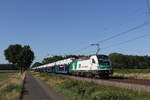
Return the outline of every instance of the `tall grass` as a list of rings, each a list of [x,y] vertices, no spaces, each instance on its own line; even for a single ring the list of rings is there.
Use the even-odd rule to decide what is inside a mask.
[[[24,79],[25,75],[25,74],[20,75],[18,72],[12,71],[0,71],[0,100],[18,100],[20,99],[21,91],[23,83],[22,83]]]
[[[135,90],[121,88],[110,86],[103,85],[97,84],[93,82],[82,81],[76,80],[69,78],[64,77],[53,74],[41,73],[41,74],[39,73],[35,76],[44,81],[52,87],[57,91],[68,97],[68,100],[150,100],[150,93],[146,92],[138,91],[133,91]]]
[[[116,77],[125,77],[139,79],[143,79],[150,80],[150,69],[115,69],[114,72],[113,76]]]
[[[150,73],[150,69],[114,69],[114,72],[119,73],[129,74],[134,73],[144,73],[147,74],[145,73]]]

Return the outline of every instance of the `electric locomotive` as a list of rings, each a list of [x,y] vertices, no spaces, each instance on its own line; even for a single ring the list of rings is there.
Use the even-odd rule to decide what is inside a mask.
[[[74,75],[87,76],[91,77],[98,76],[110,76],[108,75],[113,74],[112,66],[110,60],[109,61],[108,56],[104,55],[92,55],[90,56],[74,60],[70,65],[69,69],[69,73]]]

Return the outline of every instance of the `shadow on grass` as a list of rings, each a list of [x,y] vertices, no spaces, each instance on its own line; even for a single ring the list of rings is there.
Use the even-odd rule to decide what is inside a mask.
[[[0,70],[0,74],[9,73],[18,73],[20,71],[18,70]]]
[[[119,76],[113,76],[109,78],[116,79],[129,79],[127,77]]]
[[[123,79],[121,80],[126,79],[130,79],[128,77],[118,76],[111,76],[107,79]]]

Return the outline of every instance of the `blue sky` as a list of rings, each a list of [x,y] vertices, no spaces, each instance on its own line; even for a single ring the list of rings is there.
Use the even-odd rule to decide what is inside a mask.
[[[150,20],[150,16],[148,13],[148,9],[145,0],[1,0],[0,3],[0,63],[7,63],[3,55],[3,51],[11,44],[15,44],[30,45],[32,49],[35,53],[36,61],[40,61],[49,54],[50,55],[59,55],[70,54],[76,52],[73,54],[87,54],[87,55],[95,53],[95,48],[91,47],[82,51],[74,52],[87,46],[92,43],[99,41],[129,29]],[[150,55],[150,49],[149,45],[150,41],[150,37],[147,37],[125,44],[107,49],[101,50],[100,53],[107,54],[114,52],[118,52],[126,54],[141,55],[146,55],[146,54]],[[117,43],[128,40],[141,35],[150,33],[150,25],[146,25],[146,26],[128,33],[119,37],[113,39],[99,44],[104,48]]]

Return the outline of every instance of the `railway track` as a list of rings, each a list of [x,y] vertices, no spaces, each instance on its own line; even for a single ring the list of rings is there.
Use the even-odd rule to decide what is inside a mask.
[[[129,78],[111,77],[108,79],[93,78],[81,77],[76,76],[64,75],[59,75],[61,76],[68,77],[78,80],[82,80],[90,82],[94,82],[100,84],[112,86],[115,86],[123,88],[128,88],[141,91],[145,91],[150,92],[150,80],[135,79]]]
[[[141,85],[150,86],[150,80],[146,80],[138,79],[130,78],[118,79],[114,77],[109,77],[111,78],[107,80],[109,81],[113,81],[127,83],[132,84],[136,84]]]

